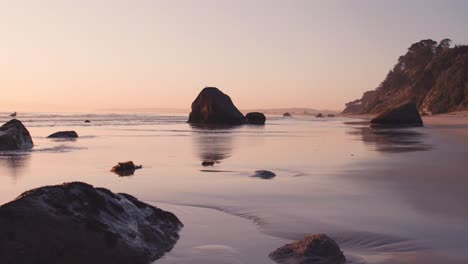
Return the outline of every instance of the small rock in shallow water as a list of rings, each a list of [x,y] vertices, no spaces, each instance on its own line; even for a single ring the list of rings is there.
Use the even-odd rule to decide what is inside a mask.
[[[270,253],[269,257],[276,262],[282,264],[345,264],[346,259],[336,242],[324,234],[319,234],[315,235],[307,236],[303,239],[283,246]]]
[[[254,175],[250,176],[253,177],[264,179],[271,179],[275,177],[276,175],[276,174],[270,171],[264,170],[257,170]]]
[[[283,114],[283,117],[289,117],[293,116],[289,113],[287,112]]]
[[[215,162],[211,161],[203,161],[202,164],[202,166],[206,166],[204,167],[209,166],[214,166]]]
[[[74,131],[58,131],[60,132],[56,132],[48,136],[48,138],[78,138],[78,134]]]
[[[172,249],[179,237],[178,232],[184,226],[177,217],[173,214],[142,202],[128,194],[117,194],[103,188],[95,188],[89,184],[78,182],[42,187],[25,192],[13,201],[0,206],[0,255],[2,264],[25,264],[36,263],[59,264],[80,264],[84,263],[97,264],[107,263],[126,264],[146,264],[159,258]]]
[[[133,175],[136,169],[141,169],[142,167],[142,165],[136,165],[132,162],[134,161],[129,161],[125,162],[120,162],[110,170],[120,176],[129,176]]]
[[[88,120],[83,121],[86,123],[90,123],[92,121]]]
[[[0,150],[20,150],[29,149],[33,148],[33,142],[29,132],[26,128],[22,123],[22,122],[16,119],[12,119],[0,127]]]
[[[266,116],[262,113],[258,112],[250,112],[245,116],[248,124],[255,125],[264,125],[266,120]]]

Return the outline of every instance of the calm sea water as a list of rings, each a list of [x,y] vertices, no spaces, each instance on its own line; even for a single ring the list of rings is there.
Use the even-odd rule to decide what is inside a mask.
[[[7,202],[28,189],[71,181],[82,181],[118,192],[125,192],[177,214],[185,225],[179,241],[173,250],[155,263],[272,263],[267,254],[287,242],[315,233],[326,233],[338,241],[350,263],[468,263],[468,174],[465,167],[468,163],[467,140],[453,132],[467,127],[432,127],[392,130],[372,130],[355,119],[300,117],[289,118],[268,117],[267,126],[250,126],[210,129],[193,127],[186,123],[187,116],[146,114],[101,114],[97,115],[26,113],[17,116],[26,126],[32,135],[35,145],[32,151],[0,152],[0,202]],[[132,176],[121,177],[109,171],[117,162],[131,160],[144,166]],[[81,137],[75,140],[46,139],[49,134],[61,130],[76,130]],[[265,179],[253,177],[255,170],[268,170],[275,173],[276,177]],[[215,161],[214,167],[204,167],[200,164],[205,160]],[[3,112],[0,123],[10,120]],[[88,118],[92,123],[83,123]]]

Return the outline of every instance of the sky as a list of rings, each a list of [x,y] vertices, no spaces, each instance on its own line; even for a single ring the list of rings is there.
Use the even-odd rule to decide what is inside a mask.
[[[0,0],[0,111],[80,111],[87,112],[106,109],[132,109],[155,108],[188,109],[200,90],[206,86],[216,86],[229,95],[240,109],[299,107],[341,110],[346,102],[359,98],[364,91],[376,88],[398,59],[412,43],[429,38],[439,41],[444,38],[451,38],[455,44],[468,44],[468,1],[446,0],[442,1],[422,0],[407,1],[399,0],[329,0],[323,1],[287,0],[107,0]]]

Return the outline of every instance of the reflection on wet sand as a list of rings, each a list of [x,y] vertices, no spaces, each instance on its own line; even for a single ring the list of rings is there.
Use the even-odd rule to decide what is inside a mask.
[[[350,135],[356,136],[366,144],[375,147],[376,151],[382,152],[395,153],[419,151],[424,151],[429,150],[433,147],[431,145],[425,144],[424,140],[425,134],[418,131],[407,129],[382,129],[366,127],[357,127],[352,130],[347,132]]]
[[[26,168],[29,163],[30,158],[30,154],[23,153],[21,154],[11,154],[7,153],[9,154],[0,154],[0,172],[3,168],[7,168],[6,169],[8,176],[14,180],[18,179],[22,174],[22,171]]]
[[[230,157],[233,149],[233,144],[234,136],[231,130],[216,130],[209,128],[193,127],[195,133],[193,137],[193,141],[195,145],[198,155],[202,162],[212,162],[219,163],[224,160]]]

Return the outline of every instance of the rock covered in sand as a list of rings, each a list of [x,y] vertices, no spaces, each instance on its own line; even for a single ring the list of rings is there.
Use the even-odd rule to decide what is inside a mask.
[[[190,113],[188,123],[197,124],[231,125],[241,125],[246,123],[245,117],[243,115],[236,107],[229,96],[225,94],[215,87],[205,87],[200,93],[192,104]]]
[[[259,125],[264,125],[266,120],[266,118],[264,114],[259,112],[251,112],[247,114],[246,113],[246,117],[245,115],[248,124]]]
[[[0,150],[18,150],[31,149],[33,146],[33,142],[29,132],[24,125],[20,121],[16,119],[12,119],[0,127]]]
[[[61,185],[43,187],[27,191],[13,201],[0,206],[0,249],[1,263],[12,264],[46,263],[51,264],[65,263],[69,264],[90,263],[146,264],[159,258],[166,252],[172,249],[179,237],[178,232],[183,225],[175,215],[144,203],[129,194],[116,194],[104,188],[96,188],[84,183],[74,182]]]
[[[423,122],[415,103],[410,102],[401,105],[397,107],[391,109],[381,114],[375,118],[370,121],[371,127],[423,127]]]
[[[48,138],[78,138],[78,136],[77,132],[73,131],[58,131],[60,132],[56,132],[48,136]]]
[[[346,259],[336,242],[324,234],[317,234],[315,235],[307,236],[303,239],[283,246],[270,253],[269,257],[276,262],[282,264],[345,264]]]

